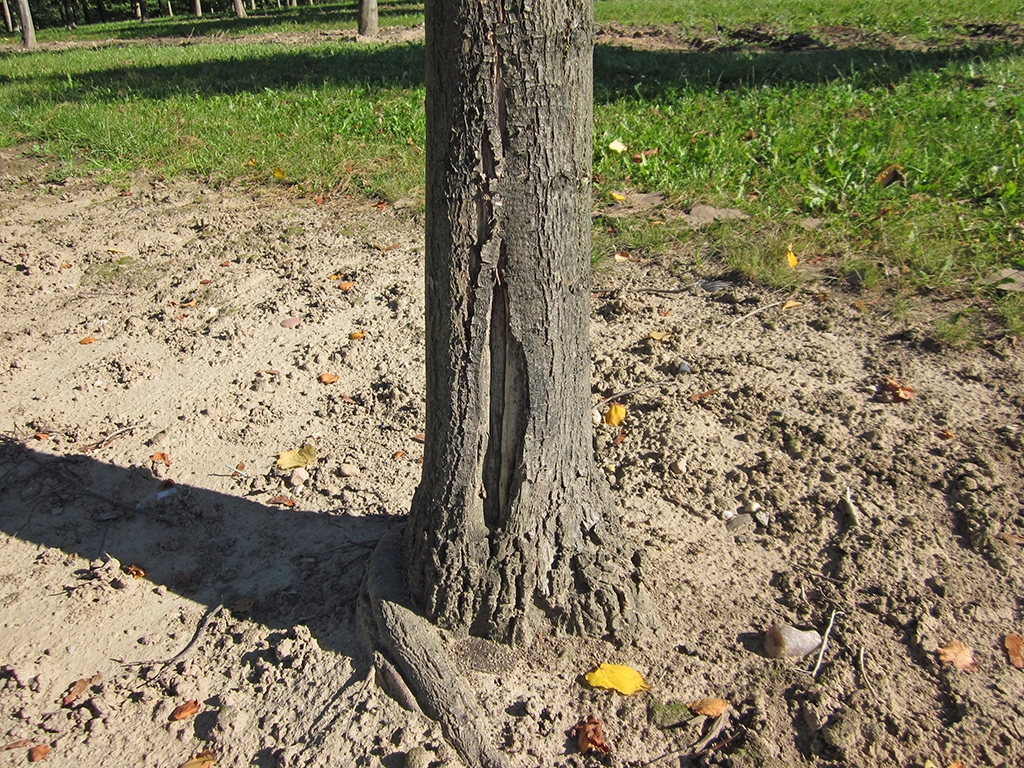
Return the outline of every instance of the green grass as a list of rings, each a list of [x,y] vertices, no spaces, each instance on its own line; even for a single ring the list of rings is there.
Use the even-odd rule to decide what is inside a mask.
[[[750,217],[693,232],[671,221],[652,225],[645,216],[603,224],[594,234],[597,257],[624,250],[676,264],[680,270],[712,271],[723,268],[788,289],[828,274],[850,291],[885,293],[896,306],[933,294],[958,297],[974,313],[937,327],[936,335],[953,343],[964,328],[983,328],[979,317],[998,316],[1009,333],[1020,334],[1024,324],[1022,298],[979,286],[979,278],[1002,266],[1024,267],[1024,51],[992,24],[1024,22],[1020,3],[914,2],[723,1],[714,6],[671,0],[598,0],[598,23],[669,25],[679,37],[714,35],[724,44],[710,51],[599,46],[595,52],[595,176],[597,205],[626,190],[662,192],[677,209],[697,202],[740,208]],[[121,45],[26,54],[0,44],[0,145],[34,145],[39,153],[62,160],[67,173],[97,172],[114,181],[143,166],[169,175],[188,174],[225,182],[289,185],[299,194],[423,199],[423,46],[418,43],[390,46],[332,42],[303,45],[244,42],[244,34],[353,27],[355,2],[345,4],[264,10],[248,19],[180,18],[43,31],[39,39],[122,39]],[[782,36],[838,26],[855,28],[856,45],[788,52],[773,43]],[[243,37],[236,42],[160,46],[131,42],[138,35]],[[419,4],[381,4],[382,24],[421,22]],[[735,47],[728,32],[755,27],[768,31],[756,46]],[[796,271],[784,262],[790,242],[802,262]],[[893,164],[901,169],[893,184],[877,180]],[[899,47],[876,44],[878,34],[903,39]],[[613,139],[628,145],[622,154],[608,148]],[[824,220],[818,228],[805,228],[810,217]],[[636,163],[633,154],[658,150]]]

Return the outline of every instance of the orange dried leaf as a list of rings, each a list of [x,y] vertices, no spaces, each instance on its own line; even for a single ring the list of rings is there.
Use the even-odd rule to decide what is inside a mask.
[[[1024,638],[1016,634],[1007,634],[1004,639],[1004,646],[1008,654],[1010,663],[1017,669],[1024,669],[1024,655],[1022,655],[1022,645],[1024,645]]]
[[[885,390],[891,395],[893,402],[905,402],[913,399],[916,395],[916,390],[901,384],[897,381],[887,376],[886,378]]]
[[[204,750],[191,758],[180,766],[180,768],[211,768],[215,765],[216,757],[212,751],[208,750]]]
[[[339,376],[335,374],[328,373],[324,373],[319,376],[319,381],[323,384],[327,385],[335,383],[339,380]]]
[[[943,440],[953,440],[957,437],[955,433],[951,431],[943,429],[937,432],[936,436]]]
[[[156,452],[151,455],[150,460],[153,464],[161,463],[165,464],[169,468],[171,464],[168,454],[164,452]]]
[[[863,301],[857,301],[853,304],[855,308],[862,313],[866,313],[866,307]]]
[[[580,752],[585,755],[594,754],[610,754],[610,749],[606,743],[603,731],[603,724],[591,714],[587,719],[581,721],[571,729],[569,734],[571,738],[575,738]]]
[[[46,744],[41,744],[33,747],[29,750],[28,758],[29,762],[37,762],[45,759],[51,750],[50,746]]]
[[[667,317],[667,316],[671,315],[672,311],[671,309],[667,310],[659,311],[659,315],[663,317]]]
[[[713,394],[717,393],[719,391],[713,388],[703,392],[692,395],[689,398],[690,402],[696,403],[698,401],[708,397]]]
[[[220,264],[221,267],[226,267],[230,266],[230,261],[225,261]]]
[[[269,499],[267,503],[271,504],[292,507],[295,505],[295,500],[284,495],[278,495]]]
[[[170,721],[179,721],[187,718],[197,713],[200,708],[198,700],[192,699],[176,707],[172,712],[170,716]]]
[[[411,439],[416,442],[421,443],[425,443],[425,435],[421,433],[417,434],[414,434]]]
[[[729,706],[729,702],[723,699],[717,698],[707,698],[687,704],[686,706],[696,714],[716,718],[722,714]]]
[[[343,281],[339,283],[338,288],[342,291],[348,292],[354,285],[356,283],[353,281]]]
[[[80,345],[85,345],[92,344],[96,342],[96,338],[92,337],[84,337],[79,342]]]
[[[977,665],[973,655],[973,650],[961,642],[956,640],[951,640],[944,645],[938,648],[936,652],[940,662],[953,664],[958,669],[965,672],[972,672],[977,670]]]
[[[44,441],[48,440],[50,436],[49,433],[44,432],[40,432],[35,434],[35,438],[39,441]]]
[[[124,567],[124,571],[129,575],[136,579],[145,577],[145,571],[138,565],[134,563]]]
[[[407,455],[407,451],[403,450],[398,450],[393,455],[393,459],[397,460],[403,458]]]
[[[82,678],[74,682],[67,690],[61,701],[62,707],[68,707],[91,685],[98,683],[103,677],[98,673],[91,678]]]
[[[197,299],[191,299],[180,303],[179,306],[183,308],[189,307],[193,307],[197,305]]]
[[[349,340],[360,340],[366,336],[366,331],[355,331],[349,334]]]
[[[621,444],[624,440],[627,434],[625,429],[620,427],[619,433],[617,435],[613,440],[612,443],[613,446],[617,446]]]

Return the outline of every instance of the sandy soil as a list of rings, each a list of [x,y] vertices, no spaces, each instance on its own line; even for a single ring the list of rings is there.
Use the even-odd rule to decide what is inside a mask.
[[[125,191],[70,177],[7,149],[0,158],[0,282],[4,298],[0,362],[0,718],[0,762],[21,765],[34,745],[49,744],[52,765],[178,766],[207,749],[222,766],[460,766],[433,722],[402,708],[379,688],[355,626],[355,599],[368,553],[380,535],[401,523],[419,476],[423,422],[422,238],[415,212],[350,200],[323,201],[140,177]],[[792,298],[749,284],[713,284],[714,265],[697,270],[686,253],[615,264],[595,277],[593,401],[650,384],[620,401],[629,409],[623,428],[595,425],[595,460],[607,476],[629,536],[644,548],[649,588],[661,615],[658,632],[629,647],[545,635],[517,653],[469,640],[451,645],[496,743],[526,766],[582,766],[569,728],[592,713],[604,723],[612,765],[831,766],[1024,765],[1024,671],[1010,665],[1003,637],[1022,631],[1021,536],[1024,532],[1024,364],[1018,342],[1004,338],[962,353],[938,350],[915,327],[857,308],[845,282],[823,282]],[[816,660],[766,657],[763,633],[776,621],[823,633],[836,615],[818,675],[810,674]],[[705,724],[664,703],[723,697],[732,705],[710,754],[690,759]],[[625,663],[645,675],[651,690],[628,696],[587,687],[581,676],[602,662]],[[974,649],[974,672],[940,662],[936,650],[955,639]],[[318,457],[304,472],[276,470],[279,453],[312,444]],[[192,699],[199,712],[173,722],[172,710]],[[913,390],[890,392],[886,376]]]

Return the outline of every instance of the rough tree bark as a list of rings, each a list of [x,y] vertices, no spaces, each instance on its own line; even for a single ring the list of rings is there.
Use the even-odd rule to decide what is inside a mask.
[[[590,395],[589,321],[592,134],[592,0],[428,0],[426,5],[427,163],[426,259],[427,410],[423,476],[413,502],[404,540],[410,587],[417,604],[436,624],[503,642],[527,643],[544,620],[561,632],[625,639],[648,616],[638,554],[627,548],[594,461]]]
[[[378,5],[377,0],[360,0],[358,10],[358,33],[360,36],[375,37],[379,34],[378,9]]]
[[[20,21],[21,27],[23,46],[28,49],[35,48],[37,44],[35,34],[30,8],[27,0],[17,0],[17,10]]]

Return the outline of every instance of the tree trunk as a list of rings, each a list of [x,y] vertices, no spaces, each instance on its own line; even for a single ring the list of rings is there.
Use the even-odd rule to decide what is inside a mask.
[[[97,0],[97,7],[101,22],[105,23],[106,19],[105,8],[103,0]]]
[[[9,6],[7,0],[0,0],[0,4],[2,4],[2,10],[3,12],[5,29],[7,33],[12,33],[14,30],[14,26]]]
[[[243,0],[233,0],[233,5],[237,18],[246,18],[247,16],[245,9]]]
[[[17,0],[18,15],[20,19],[21,29],[22,33],[23,47],[30,49],[37,47],[34,28],[28,0]]]
[[[83,23],[87,25],[92,24],[90,13],[88,7],[88,0],[81,0],[83,19]]]
[[[202,17],[203,13],[201,0],[194,0],[194,15],[197,17]]]
[[[171,0],[167,0],[166,4],[168,17],[174,18],[173,17],[174,15]]]
[[[65,25],[68,30],[73,30],[77,28],[77,22],[74,7],[72,0],[64,0],[63,4]]]
[[[376,37],[379,31],[378,16],[378,5],[377,0],[360,0],[358,10],[358,34],[361,36],[372,37]]]
[[[648,614],[637,554],[628,549],[594,461],[590,395],[589,321],[592,135],[592,0],[428,0],[426,5],[427,113],[426,307],[427,413],[423,472],[405,532],[409,582],[416,601],[431,619],[446,627],[505,642],[526,643],[545,619],[561,632],[623,638],[642,625]]]

